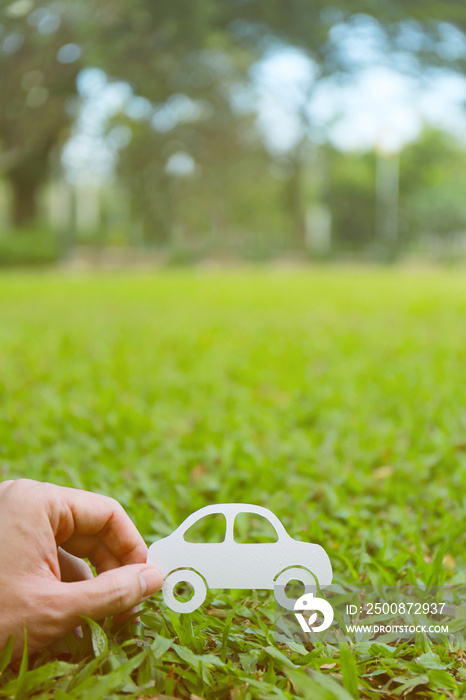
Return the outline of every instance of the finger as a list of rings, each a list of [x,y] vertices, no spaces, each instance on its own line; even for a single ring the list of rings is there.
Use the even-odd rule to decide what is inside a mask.
[[[96,535],[116,558],[124,564],[142,563],[146,561],[147,555],[147,547],[137,529],[121,506],[116,500],[97,494],[76,489],[61,487],[50,488],[49,516],[54,532],[57,544],[62,545],[75,533],[83,535]]]
[[[7,487],[13,483],[13,480],[5,480],[0,483],[0,490],[6,489]]]
[[[146,598],[159,590],[163,584],[163,579],[159,571],[154,567],[146,565],[127,565],[101,574],[91,580],[73,583],[59,584],[60,608],[68,610],[72,626],[78,625],[82,615],[98,620],[112,615],[116,615],[126,612],[139,604]]]
[[[58,558],[61,576],[61,581],[68,582],[88,580],[94,578],[90,567],[81,559],[70,554],[59,547],[58,550]]]
[[[85,535],[73,535],[70,539],[63,543],[62,548],[76,557],[82,558],[86,557],[96,569],[98,574],[120,566],[124,563],[115,557],[105,545],[101,541],[97,536]]]

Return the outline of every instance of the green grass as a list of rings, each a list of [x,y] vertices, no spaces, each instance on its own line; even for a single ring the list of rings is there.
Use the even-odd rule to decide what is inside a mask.
[[[433,571],[437,581],[465,582],[466,442],[466,277],[462,270],[435,271],[312,269],[298,272],[259,271],[181,272],[87,276],[8,274],[0,278],[0,478],[29,477],[110,494],[122,502],[148,543],[171,532],[189,513],[206,504],[229,501],[255,502],[273,509],[293,537],[325,545],[338,582],[428,580],[436,555],[445,561]],[[0,697],[49,698],[87,698],[166,696],[188,698],[339,698],[448,697],[466,695],[465,655],[450,642],[404,645],[396,650],[352,639],[339,648],[325,642],[291,647],[274,642],[272,595],[245,591],[212,595],[202,609],[183,618],[160,610],[157,600],[148,604],[139,630],[116,634],[92,625],[79,643],[71,638],[42,654],[19,673],[8,666],[0,677]]]

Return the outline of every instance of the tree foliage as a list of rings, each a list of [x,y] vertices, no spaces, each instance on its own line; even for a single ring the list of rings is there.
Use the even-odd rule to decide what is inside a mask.
[[[51,162],[58,163],[60,152],[80,111],[76,77],[84,67],[99,67],[112,80],[127,81],[134,96],[145,99],[146,116],[136,116],[124,107],[108,127],[123,126],[128,137],[119,151],[117,175],[129,197],[134,220],[146,241],[161,242],[173,238],[175,229],[184,233],[247,228],[271,231],[279,227],[297,245],[304,244],[307,210],[316,193],[309,188],[313,178],[307,156],[313,124],[305,105],[320,81],[346,79],[367,64],[367,59],[349,51],[345,38],[371,31],[388,62],[403,71],[420,72],[420,68],[465,71],[465,53],[458,48],[466,31],[466,11],[459,3],[431,0],[427,3],[354,0],[351,4],[338,0],[330,6],[322,0],[205,0],[195,3],[190,0],[155,3],[151,0],[83,0],[79,5],[68,0],[13,0],[0,9],[0,169],[13,187],[14,223],[19,227],[37,218],[37,192],[50,175]],[[301,123],[301,136],[292,150],[279,156],[268,149],[255,121],[257,106],[252,99],[253,65],[282,46],[295,46],[312,61],[313,77],[302,103],[293,106]],[[374,230],[373,172],[370,156],[345,158],[330,148],[327,152],[328,173],[327,200],[333,211],[334,226],[355,244],[365,246]],[[169,165],[173,158],[191,159],[193,170],[191,178],[172,177]]]

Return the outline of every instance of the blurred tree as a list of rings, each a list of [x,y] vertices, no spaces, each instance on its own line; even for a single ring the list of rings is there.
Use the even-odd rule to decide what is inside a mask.
[[[155,3],[151,0],[83,0],[78,4],[68,0],[41,1],[13,0],[0,8],[0,126],[1,166],[14,188],[14,223],[19,226],[31,221],[36,213],[36,191],[47,175],[51,152],[59,150],[76,115],[76,75],[82,66],[99,66],[113,79],[129,81],[134,94],[146,99],[151,117],[138,122],[127,115],[122,118],[133,136],[126,149],[122,148],[119,171],[131,194],[134,212],[145,219],[144,229],[149,237],[150,222],[157,221],[158,235],[167,237],[180,187],[165,168],[174,154],[183,153],[196,164],[194,177],[211,187],[217,201],[215,217],[219,222],[234,190],[229,172],[240,173],[239,159],[254,167],[257,179],[261,162],[264,187],[269,187],[268,159],[252,126],[252,116],[240,112],[235,105],[235,92],[251,79],[250,67],[262,56],[288,44],[299,47],[312,61],[313,75],[302,103],[295,105],[301,121],[301,136],[288,155],[289,175],[283,182],[286,209],[296,244],[304,244],[307,189],[304,160],[312,121],[305,105],[319,81],[345,75],[360,68],[364,61],[345,50],[341,36],[350,36],[360,23],[372,18],[372,29],[395,62],[396,56],[417,55],[421,63],[464,69],[464,55],[446,48],[446,22],[466,32],[466,10],[460,3],[431,0],[421,5],[413,0],[385,2],[335,0],[331,7],[323,0],[202,0],[172,0],[168,3]],[[366,224],[360,224],[358,235],[365,239]],[[160,125],[164,118],[177,122],[172,126]],[[419,40],[405,40],[411,30]]]
[[[418,241],[425,236],[435,237],[440,241],[446,242],[459,234],[466,236],[466,146],[450,135],[430,128],[424,131],[420,138],[406,147],[402,152],[400,164],[400,206],[401,232],[406,246]]]
[[[208,0],[201,5],[179,0],[167,6],[157,6],[145,0],[132,4],[129,12],[127,0],[119,0],[99,21],[99,35],[108,38],[94,44],[93,62],[110,72],[118,69],[118,76],[130,81],[135,93],[151,101],[154,108],[162,112],[176,111],[176,100],[182,105],[182,98],[190,98],[195,111],[201,105],[202,116],[196,125],[187,127],[185,121],[161,134],[152,133],[150,124],[144,130],[140,123],[130,126],[134,136],[127,153],[121,152],[119,172],[130,190],[137,213],[146,211],[144,228],[146,237],[150,228],[149,221],[157,222],[158,236],[167,237],[173,210],[169,188],[170,179],[164,172],[167,155],[175,142],[192,156],[200,167],[204,183],[210,182],[214,192],[218,192],[227,179],[226,170],[240,158],[247,160],[248,149],[262,149],[258,132],[248,127],[247,149],[241,145],[246,119],[234,110],[235,92],[250,80],[249,68],[264,54],[284,46],[284,41],[301,43],[315,68],[311,91],[321,77],[335,70],[339,60],[328,37],[336,16],[319,16],[326,4],[320,0],[314,0],[311,10],[303,0],[292,0],[292,8],[283,0],[256,0],[246,3],[235,0],[225,3]],[[309,122],[306,107],[310,95],[308,91],[299,107],[302,124],[298,144],[288,156],[289,174],[283,185],[286,195],[282,201],[288,210],[289,230],[296,245],[304,246],[306,230],[303,191],[303,157],[306,147]],[[231,182],[227,192],[224,185],[213,217],[222,228],[222,213],[231,191]],[[143,193],[149,189],[151,194],[142,203]],[[265,169],[262,173],[265,182],[271,176]],[[216,172],[215,177],[209,178],[209,172]]]
[[[142,225],[146,242],[166,242],[180,226],[189,229],[195,219],[202,231],[226,231],[227,225],[237,218],[232,211],[233,200],[241,208],[233,193],[238,191],[240,182],[250,181],[249,168],[253,162],[257,165],[261,152],[266,174],[268,158],[254,123],[255,116],[252,111],[235,110],[232,94],[241,84],[248,61],[243,51],[222,51],[218,49],[192,52],[184,59],[187,64],[178,77],[177,87],[181,91],[164,103],[152,106],[143,119],[131,118],[131,103],[128,110],[116,116],[110,125],[110,130],[122,126],[131,130],[131,140],[121,154],[117,172],[131,194],[133,212]],[[171,73],[163,77],[159,70],[158,81],[170,81]],[[194,81],[197,87],[194,98],[188,96]]]
[[[327,145],[325,150],[326,170],[324,200],[329,205],[332,217],[333,239],[337,250],[346,251],[360,251],[374,244],[375,226],[375,153],[360,153],[342,152]]]
[[[73,117],[71,98],[75,93],[75,79],[80,67],[80,49],[76,42],[74,28],[76,21],[70,4],[59,1],[38,6],[26,0],[18,0],[8,4],[1,14],[0,55],[0,147],[0,169],[5,173],[12,188],[13,208],[12,216],[14,225],[20,228],[29,224],[37,217],[37,196],[39,187],[44,181],[49,170],[50,154],[66,140]]]
[[[406,250],[424,240],[432,242],[435,238],[441,246],[466,235],[466,146],[449,134],[427,127],[418,139],[404,148],[400,154],[399,221],[399,249]],[[343,152],[327,145],[325,149],[326,171],[323,199],[329,205],[332,215],[333,238],[335,243],[335,251],[355,252],[360,251],[381,255],[386,253],[376,235],[376,154],[372,152],[359,153]]]

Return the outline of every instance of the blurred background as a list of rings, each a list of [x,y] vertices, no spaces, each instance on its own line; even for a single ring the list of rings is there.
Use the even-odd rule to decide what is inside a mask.
[[[65,263],[72,266],[139,266],[206,261],[331,260],[463,259],[466,252],[466,6],[456,1],[357,0],[169,0],[80,0],[17,0],[0,5],[0,265]]]

